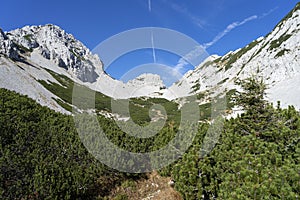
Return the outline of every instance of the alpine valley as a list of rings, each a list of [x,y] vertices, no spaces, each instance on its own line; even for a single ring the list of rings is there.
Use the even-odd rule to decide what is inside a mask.
[[[0,136],[1,143],[0,156],[0,199],[298,199],[300,192],[300,113],[300,2],[274,28],[268,35],[258,38],[243,48],[230,52],[223,56],[212,55],[194,69],[188,72],[178,81],[169,87],[165,86],[159,75],[147,73],[125,83],[115,79],[105,72],[101,57],[94,54],[83,44],[61,28],[51,24],[25,27],[7,32],[0,30]],[[200,117],[197,123],[197,133],[191,146],[177,161],[161,169],[145,174],[132,174],[120,172],[101,163],[90,154],[79,139],[72,115],[74,110],[83,111],[72,103],[74,86],[93,92],[95,96],[95,106],[91,112],[96,112],[99,123],[113,143],[130,152],[139,153],[154,151],[163,147],[171,140],[179,129],[189,136],[189,128],[181,127],[181,109],[195,96]],[[211,119],[213,102],[226,99],[227,103],[222,116],[224,123],[222,133],[214,143],[206,143],[214,148],[209,155],[200,158],[198,154],[210,125],[215,121]],[[149,133],[149,129],[142,129],[153,122],[164,120],[165,124],[155,137],[145,138],[135,138],[122,131],[118,125],[128,122],[130,118],[141,127],[138,131]],[[117,113],[110,106],[120,100],[128,100],[130,113]],[[92,131],[96,129],[90,121],[83,118],[84,123]],[[261,77],[264,83],[254,81],[252,77]],[[153,106],[160,104],[165,110]],[[132,167],[130,159],[127,164]]]

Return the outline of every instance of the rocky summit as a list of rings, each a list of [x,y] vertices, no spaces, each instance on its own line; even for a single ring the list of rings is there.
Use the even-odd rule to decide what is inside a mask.
[[[17,29],[6,33],[6,38],[13,43],[17,44],[23,52],[27,52],[29,53],[35,51],[37,52],[45,58],[52,61],[60,67],[61,67],[68,71],[68,72],[84,82],[94,82],[99,75],[96,73],[101,73],[102,67],[98,57],[92,54],[89,49],[85,47],[82,43],[75,39],[72,35],[67,33],[59,27],[54,25],[49,24],[44,26],[26,26],[20,29]]]

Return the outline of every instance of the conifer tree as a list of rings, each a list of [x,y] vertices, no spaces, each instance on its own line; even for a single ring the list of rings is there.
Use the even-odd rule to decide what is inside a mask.
[[[242,88],[242,91],[237,91],[234,100],[236,104],[242,107],[243,107],[244,111],[249,113],[250,114],[264,114],[265,109],[267,105],[267,101],[265,99],[266,92],[267,86],[264,82],[262,78],[263,77],[255,76],[254,75],[250,77],[243,80],[237,79],[236,84]]]

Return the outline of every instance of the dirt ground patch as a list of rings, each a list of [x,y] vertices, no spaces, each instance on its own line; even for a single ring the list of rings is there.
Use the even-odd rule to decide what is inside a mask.
[[[169,181],[172,179],[168,177],[161,177],[157,172],[153,172],[149,174],[148,174],[146,179],[139,180],[135,182],[133,181],[125,181],[122,185],[118,187],[113,191],[109,197],[109,199],[118,200],[128,199],[129,200],[182,200],[182,198],[180,194],[176,191],[169,185]]]

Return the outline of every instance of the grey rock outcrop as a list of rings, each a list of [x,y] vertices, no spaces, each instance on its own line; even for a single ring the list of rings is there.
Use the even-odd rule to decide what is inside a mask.
[[[79,79],[84,82],[95,82],[99,74],[103,72],[102,68],[102,64],[98,56],[92,54],[89,49],[71,35],[67,33],[59,27],[51,24],[48,24],[43,26],[28,26],[8,32],[6,35],[2,32],[6,37],[2,36],[4,41],[10,41],[9,43],[14,43],[18,45],[23,52],[27,52],[38,51],[43,57],[52,61],[61,67],[65,69]],[[5,55],[9,55],[8,54],[7,42],[5,42],[5,48],[1,48]]]
[[[1,28],[0,31],[0,54],[1,54],[8,57],[13,59],[17,59],[19,58],[17,50],[17,48],[16,44],[13,43],[2,30]]]

